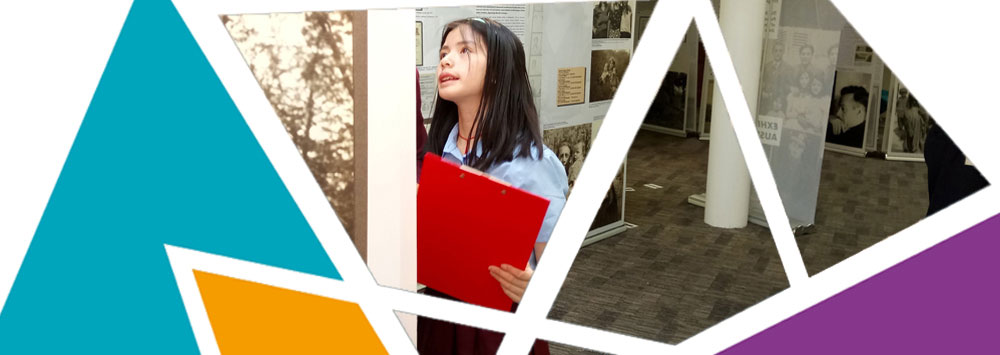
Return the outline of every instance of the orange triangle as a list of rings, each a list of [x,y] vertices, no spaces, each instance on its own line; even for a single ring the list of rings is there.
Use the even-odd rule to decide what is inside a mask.
[[[329,354],[333,353],[356,354],[388,354],[361,309],[357,304],[199,271],[194,273],[217,342],[222,354]]]

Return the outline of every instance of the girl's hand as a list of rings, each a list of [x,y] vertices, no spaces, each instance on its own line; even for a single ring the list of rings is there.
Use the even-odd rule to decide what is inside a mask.
[[[515,303],[520,303],[521,299],[533,273],[532,269],[522,270],[504,263],[501,267],[489,266],[490,275],[499,282],[505,294]]]

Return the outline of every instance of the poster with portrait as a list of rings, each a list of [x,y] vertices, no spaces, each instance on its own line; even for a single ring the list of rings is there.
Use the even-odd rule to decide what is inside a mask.
[[[786,213],[793,227],[814,224],[826,129],[835,74],[839,59],[842,30],[847,22],[829,1],[780,1],[778,31],[770,38],[765,39],[761,78],[758,94],[758,117],[767,116],[771,127],[781,127],[775,139],[777,146],[765,145],[765,151]],[[757,196],[753,193],[751,211],[762,211]],[[752,217],[764,219],[762,215]]]
[[[836,75],[832,99],[829,107],[825,141],[828,149],[834,150],[864,152],[864,144],[868,125],[869,107],[875,107],[871,102],[875,99],[871,93],[872,77],[871,73],[848,71],[838,71]]]
[[[764,148],[787,213],[794,225],[814,224],[820,174],[833,90],[843,21],[832,30],[824,29],[835,25],[826,21],[816,24],[801,22],[796,24],[810,27],[794,27],[786,25],[786,14],[803,13],[803,2],[794,2],[782,1],[781,20],[775,39],[765,39],[761,78],[758,96],[758,132],[764,127],[772,130],[765,132],[771,145],[765,144]],[[840,16],[835,11],[828,16]],[[760,204],[753,195],[754,204]]]
[[[888,140],[889,145],[886,158],[892,160],[923,161],[923,153],[926,136],[933,119],[921,105],[914,95],[897,79],[893,82],[895,97],[895,101],[889,113]]]
[[[870,75],[870,84],[862,87],[867,89],[870,99],[867,106],[866,131],[863,144],[859,147],[854,145],[828,144],[826,149],[838,152],[860,156],[864,155],[869,151],[876,151],[881,149],[878,142],[880,113],[883,111],[872,109],[885,106],[880,92],[888,87],[883,84],[883,71],[885,67],[878,55],[874,51],[849,23],[845,23],[841,33],[841,42],[839,48],[830,48],[826,56],[837,59],[837,73],[851,72],[856,76],[865,73]],[[835,115],[839,102],[834,102],[831,109],[831,116]],[[837,87],[833,91],[834,96],[840,95],[841,88]],[[837,80],[842,80],[839,73]]]

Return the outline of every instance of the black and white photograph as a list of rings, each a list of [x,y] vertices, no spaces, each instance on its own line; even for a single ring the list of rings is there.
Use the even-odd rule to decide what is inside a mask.
[[[862,149],[867,125],[868,110],[871,100],[870,90],[872,77],[870,73],[843,71],[837,71],[833,96],[830,104],[829,117],[826,129],[826,142],[853,148]]]
[[[594,3],[593,16],[592,38],[597,39],[620,38],[631,38],[632,28],[633,9],[627,1],[602,1]]]
[[[687,97],[687,86],[688,74],[679,72],[668,71],[644,119],[644,123],[674,130],[684,131],[685,126],[686,109]]]
[[[591,141],[592,129],[592,124],[588,123],[578,125],[546,130],[543,133],[543,142],[558,156],[566,171],[570,190],[572,189],[582,167],[584,159],[589,151]]]
[[[221,16],[222,21],[239,49],[291,139],[347,231],[352,238],[356,238],[354,226],[355,216],[353,32],[352,19],[349,12],[307,12]]]
[[[789,115],[801,116],[805,114],[812,118],[821,118],[816,122],[821,122],[826,113],[820,102],[828,102],[836,65],[836,47],[840,36],[837,32],[792,28],[780,28],[778,40],[765,40],[765,50],[762,68],[758,109],[759,114],[774,117],[785,117]],[[819,112],[804,112],[803,104],[807,102],[815,103],[812,109]]]
[[[624,198],[624,168],[621,168],[616,175],[601,204],[590,229],[593,230],[622,220],[623,216],[622,211],[622,206]]]
[[[630,53],[626,50],[593,50],[591,57],[590,96],[590,102],[595,102],[609,100],[613,98],[619,86],[630,59]]]
[[[889,134],[890,149],[888,153],[909,153],[922,154],[927,133],[933,119],[901,82],[898,86],[894,110],[894,114],[891,118],[891,130]]]

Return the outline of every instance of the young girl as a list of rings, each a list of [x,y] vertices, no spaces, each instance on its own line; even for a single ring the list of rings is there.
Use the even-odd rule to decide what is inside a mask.
[[[470,18],[449,23],[443,32],[438,71],[438,97],[425,150],[450,160],[470,166],[509,183],[516,187],[548,199],[550,203],[528,265],[498,265],[482,271],[497,279],[497,292],[502,291],[516,303],[520,301],[564,204],[568,189],[566,172],[558,157],[543,144],[539,121],[527,75],[523,45],[509,29],[490,19]],[[504,334],[421,317],[418,321],[418,351],[424,354],[495,354]],[[547,344],[538,341],[532,350],[533,354],[548,354]],[[429,287],[425,292],[430,295],[451,298]],[[454,208],[467,208],[469,201],[455,201]],[[455,228],[470,228],[464,221],[455,221]]]

